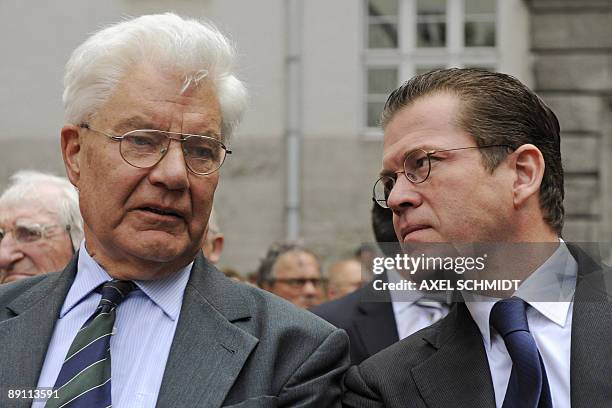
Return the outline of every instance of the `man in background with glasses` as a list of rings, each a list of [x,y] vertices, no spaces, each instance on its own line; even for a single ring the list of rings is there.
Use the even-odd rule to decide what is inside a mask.
[[[521,285],[496,297],[487,292],[455,291],[455,302],[445,318],[380,352],[350,370],[345,379],[347,390],[343,402],[346,407],[522,407],[555,408],[612,406],[609,378],[612,366],[605,358],[611,351],[612,305],[605,290],[603,268],[582,250],[561,240],[564,215],[564,192],[560,145],[560,127],[556,116],[539,97],[512,76],[475,69],[450,69],[434,71],[416,76],[391,93],[381,116],[384,135],[382,170],[373,192],[374,202],[392,210],[395,233],[407,252],[416,245],[437,249],[459,244],[486,245],[499,262],[485,272],[504,278],[506,270],[518,274]],[[505,258],[502,249],[519,244],[522,252],[518,258]],[[515,269],[514,259],[529,266]]]
[[[257,282],[260,287],[287,300],[297,306],[303,308],[309,308],[317,305],[323,301],[324,291],[320,265],[316,255],[302,246],[295,243],[276,243],[269,248],[257,271]]]
[[[68,263],[80,244],[83,234],[82,220],[79,209],[77,192],[67,179],[34,171],[19,171],[10,177],[9,187],[0,195],[0,283],[6,283],[33,276],[63,269]]]
[[[228,40],[213,26],[168,13],[130,19],[96,32],[74,51],[66,67],[63,98],[67,123],[61,128],[61,149],[68,177],[78,189],[85,239],[65,271],[0,287],[0,406],[14,406],[15,390],[23,391],[34,407],[155,407],[285,406],[324,407],[339,405],[341,376],[348,364],[348,340],[343,331],[258,289],[229,280],[202,256],[202,247],[222,164],[229,153],[229,139],[246,105],[246,89],[232,72],[235,52]]]

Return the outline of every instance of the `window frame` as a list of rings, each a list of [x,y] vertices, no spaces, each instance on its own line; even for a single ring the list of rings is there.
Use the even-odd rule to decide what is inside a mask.
[[[461,67],[476,66],[495,70],[499,70],[500,18],[500,0],[495,0],[495,10],[493,22],[495,26],[495,47],[465,47],[465,0],[446,0],[446,47],[417,47],[417,0],[398,0],[398,16],[397,20],[398,38],[398,48],[368,48],[369,30],[372,19],[368,14],[368,0],[362,0],[361,4],[363,27],[362,48],[363,52],[362,87],[362,97],[360,121],[362,136],[366,139],[380,139],[383,131],[378,127],[368,127],[368,104],[371,100],[368,90],[368,69],[373,68],[389,68],[398,67],[398,86],[404,81],[414,76],[420,67]]]

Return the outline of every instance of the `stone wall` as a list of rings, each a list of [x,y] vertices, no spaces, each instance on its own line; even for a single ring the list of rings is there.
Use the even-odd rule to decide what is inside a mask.
[[[563,235],[569,240],[612,242],[612,106],[609,99],[612,94],[612,14],[612,0],[530,0],[532,44],[536,90],[558,115],[562,130],[562,149],[566,178],[566,225]]]
[[[301,235],[304,243],[322,257],[326,264],[340,257],[349,255],[363,242],[373,242],[370,223],[371,190],[380,168],[382,145],[380,141],[363,141],[358,138],[305,137],[303,147],[301,202]],[[271,243],[284,238],[285,230],[285,162],[283,139],[259,138],[236,140],[233,147],[235,152],[224,166],[219,189],[215,201],[221,227],[226,234],[226,245],[221,264],[238,268],[241,273],[252,272]]]

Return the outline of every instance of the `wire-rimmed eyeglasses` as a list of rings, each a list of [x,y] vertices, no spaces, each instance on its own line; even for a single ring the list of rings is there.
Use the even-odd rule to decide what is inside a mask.
[[[272,283],[277,282],[286,284],[292,288],[296,289],[305,287],[309,283],[313,285],[316,289],[322,286],[324,282],[324,280],[320,278],[273,278],[268,281]]]
[[[47,238],[51,236],[49,231],[58,226],[57,224],[40,224],[36,223],[32,224],[20,223],[16,223],[13,228],[6,228],[0,227],[0,242],[10,233],[12,233],[14,240],[20,243],[28,243],[35,242],[43,238]],[[70,232],[70,226],[66,226],[64,230]]]
[[[389,208],[387,200],[395,184],[398,173],[403,173],[410,182],[414,184],[419,184],[425,182],[431,174],[431,162],[439,159],[434,156],[436,153],[472,149],[480,149],[498,147],[502,147],[508,149],[513,149],[508,145],[499,144],[495,145],[475,146],[449,149],[439,150],[429,150],[417,149],[408,153],[404,159],[402,171],[399,171],[392,175],[382,175],[375,183],[373,189],[373,200],[379,205],[384,208]]]
[[[113,140],[120,142],[120,153],[125,162],[136,168],[149,168],[158,164],[169,150],[170,140],[175,140],[181,143],[186,165],[191,172],[198,175],[207,175],[215,172],[222,166],[227,154],[233,153],[222,142],[211,136],[189,134],[149,129],[132,130],[120,136],[110,134],[104,131],[93,129],[88,123],[82,123],[79,127],[101,134]]]

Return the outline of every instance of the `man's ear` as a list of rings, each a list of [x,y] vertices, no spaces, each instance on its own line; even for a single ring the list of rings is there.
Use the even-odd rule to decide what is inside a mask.
[[[214,238],[212,241],[212,248],[211,253],[209,259],[212,263],[216,263],[219,262],[224,245],[224,236],[222,233],[218,233]]]
[[[61,131],[61,149],[67,175],[73,185],[78,188],[78,185],[80,177],[80,164],[81,142],[79,127],[71,124],[65,124]]]
[[[516,149],[512,155],[512,165],[516,175],[513,187],[513,196],[514,206],[518,208],[524,205],[529,198],[539,193],[545,169],[545,164],[543,156],[540,150],[535,146],[531,144],[525,144]]]

